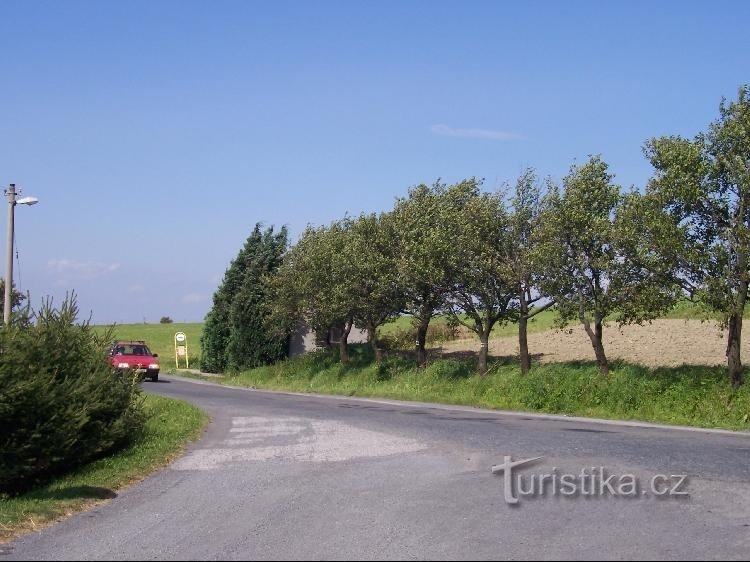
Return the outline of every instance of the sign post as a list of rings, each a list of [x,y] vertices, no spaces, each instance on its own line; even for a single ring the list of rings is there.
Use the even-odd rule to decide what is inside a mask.
[[[175,356],[176,368],[180,369],[179,368],[180,359],[183,358],[185,362],[185,368],[189,368],[189,361],[188,354],[187,341],[186,334],[182,332],[177,332],[174,337],[175,352]]]

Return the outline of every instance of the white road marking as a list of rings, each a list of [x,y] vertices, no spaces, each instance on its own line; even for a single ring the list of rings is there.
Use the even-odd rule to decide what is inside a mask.
[[[229,437],[220,448],[195,450],[179,460],[171,468],[175,470],[214,470],[228,463],[257,462],[339,462],[357,458],[380,457],[422,450],[426,446],[415,440],[386,433],[362,429],[336,421],[324,420],[306,420],[301,418],[285,417],[270,418],[262,417],[239,417],[232,420],[233,426],[229,431]],[[280,438],[289,443],[267,444],[275,438]]]

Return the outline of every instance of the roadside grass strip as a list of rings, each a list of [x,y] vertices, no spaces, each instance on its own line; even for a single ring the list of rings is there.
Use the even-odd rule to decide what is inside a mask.
[[[185,402],[150,394],[144,394],[144,406],[148,419],[143,435],[128,447],[91,463],[75,471],[55,479],[47,484],[16,497],[0,497],[0,542],[5,542],[24,533],[40,529],[56,521],[116,497],[117,492],[144,479],[155,471],[173,461],[183,450],[185,445],[199,436],[208,422],[208,416],[199,409]]]
[[[322,351],[239,373],[228,373],[221,377],[181,374],[230,385],[271,390],[430,402],[510,411],[531,412],[733,430],[750,430],[750,383],[736,390],[728,383],[724,368],[692,365],[653,369],[618,361],[612,361],[610,375],[602,378],[594,362],[575,362],[535,364],[528,376],[522,376],[516,360],[509,358],[495,359],[487,376],[477,375],[474,358],[433,360],[424,370],[417,370],[410,355],[392,356],[380,366],[374,363],[368,346],[352,346],[352,363],[347,366],[341,366],[335,352]]]

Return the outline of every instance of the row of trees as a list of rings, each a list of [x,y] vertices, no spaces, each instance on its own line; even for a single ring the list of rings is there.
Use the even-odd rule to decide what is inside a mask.
[[[510,192],[487,193],[481,190],[481,182],[474,178],[451,185],[440,183],[416,186],[389,212],[342,219],[326,227],[309,227],[288,254],[271,282],[276,317],[284,316],[290,322],[303,317],[316,331],[324,332],[334,326],[342,334],[339,341],[341,362],[348,362],[347,336],[354,325],[366,328],[378,362],[383,358],[376,329],[402,312],[411,315],[415,324],[417,363],[423,366],[426,360],[426,337],[431,320],[442,313],[476,333],[480,341],[479,372],[486,372],[490,334],[497,323],[518,322],[521,365],[524,373],[531,367],[526,328],[531,317],[555,304],[562,324],[578,319],[589,333],[601,371],[607,373],[608,364],[602,341],[604,320],[614,314],[620,322],[640,322],[657,316],[674,303],[679,291],[656,259],[653,268],[645,268],[640,255],[641,229],[630,224],[637,195],[622,196],[601,158],[593,157],[584,164],[572,167],[561,189],[548,180],[541,183],[531,168],[520,176]]]
[[[531,366],[526,331],[529,320],[544,309],[555,306],[561,325],[580,321],[590,339],[602,375],[609,369],[602,337],[606,320],[611,319],[621,324],[645,322],[662,314],[686,295],[720,314],[729,333],[727,353],[730,381],[738,387],[743,381],[740,347],[743,315],[748,295],[750,236],[750,86],[743,86],[735,101],[721,103],[719,118],[695,138],[670,137],[654,138],[646,143],[645,153],[656,171],[643,192],[624,192],[614,181],[608,165],[598,155],[572,167],[559,186],[549,179],[540,181],[533,169],[526,170],[513,185],[496,193],[485,193],[476,177],[450,185],[441,182],[413,187],[389,212],[344,218],[324,227],[308,227],[273,274],[265,277],[269,317],[286,331],[302,318],[320,334],[335,326],[340,332],[341,362],[349,361],[347,338],[354,324],[367,330],[378,362],[384,357],[377,338],[378,327],[400,314],[412,315],[416,331],[417,364],[426,363],[426,333],[433,317],[446,313],[477,334],[480,340],[479,370],[486,373],[488,340],[495,324],[517,321],[522,372]]]

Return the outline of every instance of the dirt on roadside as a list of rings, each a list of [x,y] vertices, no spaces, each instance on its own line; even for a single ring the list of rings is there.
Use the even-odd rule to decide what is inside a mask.
[[[673,319],[660,319],[640,326],[636,325],[619,327],[613,323],[604,328],[604,344],[608,359],[620,359],[650,367],[675,366],[686,364],[705,365],[726,365],[726,332],[722,332],[716,322],[708,321]],[[530,352],[542,362],[557,362],[581,360],[595,360],[591,343],[582,326],[572,325],[563,330],[552,330],[530,334],[528,338]],[[492,356],[506,357],[518,354],[517,336],[490,340],[489,351]],[[443,353],[479,351],[479,340],[466,339],[447,342],[443,345]],[[750,337],[745,337],[742,346],[743,359],[750,357]]]

